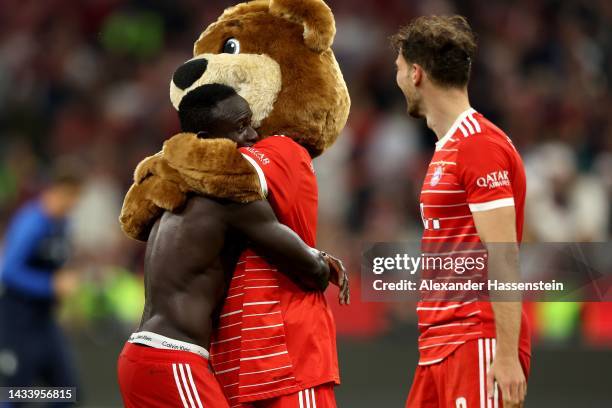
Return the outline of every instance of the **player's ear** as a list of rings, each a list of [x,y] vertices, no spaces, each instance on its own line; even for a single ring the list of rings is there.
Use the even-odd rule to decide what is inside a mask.
[[[423,71],[420,65],[416,64],[412,64],[411,77],[414,86],[418,86],[421,82],[423,74]]]

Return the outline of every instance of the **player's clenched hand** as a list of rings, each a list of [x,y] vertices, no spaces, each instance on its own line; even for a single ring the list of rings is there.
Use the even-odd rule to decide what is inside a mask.
[[[494,382],[497,382],[503,401],[504,408],[519,408],[523,406],[524,401],[527,389],[526,379],[521,365],[517,356],[502,356],[498,354],[493,360],[493,362],[487,374],[487,392],[488,398],[494,398]]]
[[[350,304],[349,278],[345,268],[341,260],[330,255],[325,252],[325,256],[329,266],[330,272],[330,277],[329,281],[333,284],[339,287],[339,304]]]

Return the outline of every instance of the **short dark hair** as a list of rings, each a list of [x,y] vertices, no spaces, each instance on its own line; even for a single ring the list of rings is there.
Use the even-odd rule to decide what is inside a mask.
[[[232,88],[228,86],[220,84],[206,84],[191,91],[183,97],[179,105],[178,111],[182,132],[188,132],[197,133],[205,130],[215,118],[212,116],[214,108],[218,103],[231,97],[237,95],[236,91]]]
[[[471,63],[475,55],[477,47],[476,37],[465,17],[454,14],[454,16],[422,16],[415,19],[398,31],[391,39],[392,44],[402,55],[406,61],[421,65],[434,82],[440,85],[450,87],[465,87],[470,79]]]

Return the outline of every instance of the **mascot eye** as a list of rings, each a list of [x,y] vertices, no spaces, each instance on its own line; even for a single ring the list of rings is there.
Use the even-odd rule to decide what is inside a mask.
[[[233,38],[229,38],[231,39],[226,40],[225,44],[224,44],[222,49],[222,53],[235,54],[239,54],[240,52],[240,43],[237,39]]]

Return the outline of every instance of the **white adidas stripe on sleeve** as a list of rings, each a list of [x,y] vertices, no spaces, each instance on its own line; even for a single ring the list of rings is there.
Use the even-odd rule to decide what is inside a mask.
[[[471,211],[474,212],[486,211],[504,207],[510,207],[515,205],[514,198],[511,197],[507,198],[499,199],[481,203],[470,203],[468,204]]]
[[[267,197],[268,193],[267,181],[266,180],[265,175],[263,171],[257,162],[251,157],[243,153],[242,152],[243,157],[251,164],[256,171],[257,172],[263,194]]]

